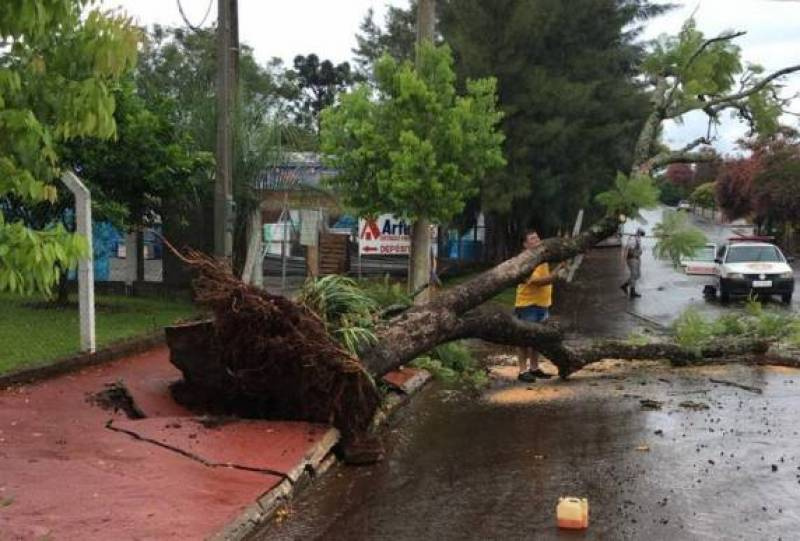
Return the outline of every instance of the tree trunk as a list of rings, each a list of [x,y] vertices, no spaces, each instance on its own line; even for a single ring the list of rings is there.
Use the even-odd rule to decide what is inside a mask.
[[[145,253],[144,230],[141,226],[136,231],[136,280],[139,282],[145,282]]]
[[[428,303],[413,307],[386,323],[378,332],[378,342],[360,356],[369,372],[380,375],[399,367],[441,343],[465,337],[484,328],[475,314],[466,314],[504,289],[516,284],[531,273],[536,266],[543,262],[554,262],[566,260],[584,251],[615,232],[619,224],[617,218],[605,218],[577,237],[566,239],[552,238],[546,240],[534,250],[526,250],[514,257],[460,285],[442,292]],[[536,326],[537,333],[530,341],[539,343],[545,332],[542,326]]]
[[[410,292],[416,292],[428,285],[430,269],[430,231],[431,225],[429,220],[421,218],[412,225],[411,236],[411,242],[409,288]]]
[[[60,306],[64,306],[68,303],[69,289],[68,274],[66,270],[59,268],[59,275],[60,275],[55,301],[56,304]]]

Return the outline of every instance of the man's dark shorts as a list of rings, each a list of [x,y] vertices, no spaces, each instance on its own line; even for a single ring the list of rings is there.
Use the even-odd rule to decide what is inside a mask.
[[[546,321],[549,317],[549,312],[548,308],[535,305],[531,305],[527,306],[514,308],[514,315],[518,318],[524,321],[539,323]]]

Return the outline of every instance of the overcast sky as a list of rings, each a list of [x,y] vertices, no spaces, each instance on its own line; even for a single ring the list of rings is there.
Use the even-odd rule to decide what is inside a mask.
[[[257,59],[265,62],[274,57],[281,57],[289,66],[294,55],[313,52],[337,62],[351,59],[351,50],[355,45],[354,36],[367,9],[373,7],[378,21],[382,21],[387,5],[407,6],[408,0],[239,0],[240,39],[253,48]],[[675,34],[692,11],[697,10],[698,27],[708,36],[716,35],[726,30],[747,30],[748,34],[736,41],[742,48],[745,61],[758,63],[771,70],[800,63],[800,0],[694,0],[670,13],[648,22],[644,38],[654,38],[663,33]],[[120,6],[141,24],[184,25],[175,0],[102,0],[106,7]],[[703,114],[687,117],[683,126],[669,126],[665,133],[666,142],[676,147],[705,134],[706,126]],[[199,25],[208,10],[204,25],[212,24],[216,17],[216,0],[185,0],[181,0],[185,14],[192,24]],[[724,152],[733,152],[735,140],[743,135],[746,127],[734,121],[725,121],[718,134],[718,148]],[[800,74],[791,79],[786,92],[800,92]],[[800,112],[800,100],[793,109]],[[786,118],[796,125],[796,118]]]

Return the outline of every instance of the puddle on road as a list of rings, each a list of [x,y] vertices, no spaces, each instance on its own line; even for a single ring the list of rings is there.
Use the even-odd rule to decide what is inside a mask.
[[[340,468],[319,480],[294,502],[292,518],[264,529],[256,539],[460,539],[571,539],[575,536],[555,528],[554,511],[559,495],[588,496],[591,508],[588,538],[597,539],[794,539],[800,519],[800,439],[796,413],[800,408],[800,381],[788,383],[799,370],[742,366],[723,366],[673,369],[655,362],[607,361],[564,382],[552,381],[530,384],[515,382],[516,367],[498,367],[498,381],[482,396],[447,391],[436,385],[423,391],[400,415],[387,432],[388,453],[385,462],[369,468]],[[709,382],[713,377],[763,389],[763,395]],[[661,410],[643,409],[641,399],[663,402]],[[709,410],[680,407],[686,400],[706,404]]]
[[[543,384],[537,383],[526,385],[515,385],[509,388],[492,390],[488,392],[485,398],[489,403],[501,405],[508,405],[531,404],[563,400],[574,397],[575,393],[571,388],[554,386],[550,384]]]

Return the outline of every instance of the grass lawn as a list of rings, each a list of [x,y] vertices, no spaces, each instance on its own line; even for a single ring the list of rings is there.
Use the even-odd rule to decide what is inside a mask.
[[[47,306],[41,297],[23,297],[0,293],[0,373],[47,363],[55,359],[77,353],[79,349],[79,318],[76,298],[71,298],[72,303],[63,309]],[[179,319],[189,317],[197,313],[197,309],[189,302],[160,299],[105,296],[97,296],[95,300],[96,308],[96,332],[98,348],[119,340],[147,334]]]

